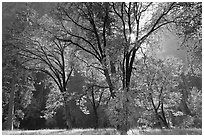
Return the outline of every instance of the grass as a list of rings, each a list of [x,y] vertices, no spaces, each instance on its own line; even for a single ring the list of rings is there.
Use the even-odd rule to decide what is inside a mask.
[[[115,135],[119,133],[114,129],[108,128],[104,129],[74,129],[70,130],[62,129],[51,129],[35,130],[12,130],[14,131],[4,130],[2,131],[2,135]]]
[[[141,130],[133,129],[128,131],[128,134],[137,135],[202,135],[202,129],[199,129],[193,128],[191,129],[161,129],[163,130],[159,129],[151,129]]]
[[[108,128],[104,129],[74,129],[70,130],[62,129],[52,129],[34,130],[15,130],[11,131],[5,130],[2,131],[2,135],[116,135],[120,134],[114,129]],[[202,129],[162,129],[164,130],[156,129],[150,129],[142,130],[136,129],[132,129],[128,131],[128,135],[202,135]]]

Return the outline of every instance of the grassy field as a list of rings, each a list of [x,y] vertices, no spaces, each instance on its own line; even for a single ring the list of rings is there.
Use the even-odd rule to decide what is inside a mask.
[[[42,130],[19,130],[7,131],[9,130],[2,131],[2,135],[115,135],[119,133],[114,129],[74,129],[70,130],[62,129],[44,129]]]
[[[202,129],[162,129],[164,130],[158,129],[149,129],[143,130],[131,129],[133,130],[129,130],[128,133],[128,134],[137,135],[202,135]]]
[[[70,130],[62,129],[45,129],[41,130],[23,130],[5,131],[7,130],[2,131],[2,135],[118,135],[119,133],[114,129],[74,129]],[[151,129],[143,130],[133,129],[128,131],[128,135],[202,135],[202,129],[171,129],[165,130],[167,129],[162,130],[158,129]]]

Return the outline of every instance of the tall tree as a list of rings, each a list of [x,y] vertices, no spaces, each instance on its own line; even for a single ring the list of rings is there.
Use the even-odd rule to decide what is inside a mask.
[[[120,66],[122,75],[122,86],[124,91],[128,94],[129,90],[133,67],[135,61],[136,53],[141,46],[151,34],[161,28],[166,24],[173,23],[176,17],[172,18],[167,17],[171,12],[174,7],[175,7],[176,3],[134,3],[128,2],[130,3],[75,3],[61,4],[57,11],[57,15],[60,22],[64,31],[65,35],[58,37],[58,40],[65,42],[74,44],[81,49],[90,54],[100,62],[105,76],[110,89],[111,95],[114,99],[115,95],[114,90],[115,88],[113,84],[112,78],[115,66],[111,59],[109,43],[115,40],[121,40],[114,46],[120,49],[120,56],[118,56]],[[127,121],[125,126],[124,124],[122,128],[123,133],[127,133],[128,122]],[[124,110],[125,108],[128,115],[128,99],[126,100]],[[74,25],[74,29],[71,29],[66,25],[70,23]],[[144,16],[148,14],[150,19],[144,19],[148,16]],[[66,37],[66,35],[70,37]]]
[[[19,51],[15,46],[14,44],[10,42],[10,35],[3,40],[2,49],[3,53],[2,58],[2,75],[3,81],[2,85],[3,101],[3,115],[7,115],[6,128],[10,130],[13,130],[15,124],[20,122],[15,120],[15,115],[18,116],[17,112],[19,107],[21,108],[27,107],[27,106],[30,102],[31,95],[31,91],[33,88],[32,77],[31,72],[24,69],[24,68],[20,62],[20,60],[24,60],[17,54]],[[14,95],[16,94],[20,95],[18,96]],[[8,111],[5,110],[8,108]],[[6,95],[10,94],[9,95],[9,96]]]
[[[19,55],[25,58],[23,63],[26,69],[36,71],[40,71],[49,75],[56,84],[63,95],[64,105],[65,110],[66,114],[66,119],[67,127],[71,129],[71,125],[68,114],[69,114],[67,100],[68,96],[67,91],[67,84],[74,68],[73,50],[68,43],[63,42],[56,39],[54,34],[57,34],[58,27],[52,18],[50,18],[46,15],[40,18],[39,19],[35,10],[29,8],[17,14],[17,17],[12,29],[13,37],[13,41],[16,45],[19,50]]]
[[[139,71],[140,75],[136,74],[136,77],[140,77],[140,79],[138,82],[138,86],[139,92],[138,92],[141,96],[140,100],[145,100],[147,101],[142,101],[144,106],[145,105],[148,112],[154,111],[157,121],[160,125],[160,127],[165,126],[163,127],[169,128],[169,124],[167,120],[167,115],[169,115],[168,113],[175,111],[179,107],[181,100],[181,94],[178,90],[179,81],[180,79],[179,77],[182,72],[182,65],[183,65],[179,60],[174,58],[158,59],[150,57],[148,57],[144,62],[144,67],[142,64],[142,67],[138,67],[140,72]]]
[[[180,86],[184,88],[182,90],[183,92],[183,104],[181,104],[181,108],[183,106],[184,113],[187,114],[191,114],[189,108],[187,104],[188,96],[190,96],[190,92],[193,88],[192,83],[194,83],[195,82],[191,81],[192,79],[196,78],[198,80],[196,80],[198,84],[201,83],[202,71],[202,21],[201,23],[202,17],[202,3],[198,2],[191,2],[187,3],[179,3],[180,10],[176,12],[178,13],[176,14],[181,14],[181,16],[185,19],[183,20],[178,20],[176,23],[176,27],[178,36],[181,38],[182,42],[180,46],[188,51],[187,58],[187,65],[186,65],[188,69],[181,75],[182,80],[181,81]],[[191,83],[191,84],[188,82],[190,79]]]
[[[176,25],[177,33],[182,39],[182,43],[181,45],[182,47],[186,47],[189,52],[190,52],[199,59],[201,60],[202,40],[202,30],[201,32],[202,26],[202,21],[201,23],[202,17],[202,3],[200,2],[189,2],[187,3],[178,3],[178,8],[181,10],[176,10],[176,14],[181,14],[179,15],[183,17],[183,19],[179,18],[179,19],[175,21]]]
[[[107,103],[109,100],[110,99],[106,89],[110,88],[109,87],[104,85],[104,79],[100,77],[100,76],[97,71],[93,68],[89,68],[89,69],[86,73],[87,76],[86,81],[86,88],[84,89],[84,93],[81,97],[81,98],[85,97],[90,103],[91,104],[94,116],[95,123],[94,128],[98,128],[99,126],[99,109],[101,109],[102,105],[107,104]]]
[[[63,36],[58,38],[59,40],[76,45],[77,47],[86,52],[87,52],[95,58],[96,58],[101,65],[103,71],[108,83],[112,98],[113,96],[114,98],[114,90],[113,92],[114,86],[111,80],[110,74],[108,69],[106,47],[106,41],[107,27],[110,26],[111,21],[112,23],[113,18],[109,17],[109,13],[110,7],[109,3],[68,3],[64,4],[64,3],[59,5],[57,12],[56,10],[56,15],[60,22],[64,32],[68,37],[69,35],[68,39],[65,35]],[[72,28],[68,27],[67,28],[67,24],[72,24]],[[68,9],[72,9],[73,10],[68,10]],[[73,11],[77,11],[78,12],[73,12]]]
[[[175,31],[177,35],[181,40],[180,47],[183,49],[187,50],[188,54],[187,55],[187,60],[189,64],[189,66],[192,70],[193,74],[198,73],[197,74],[201,72],[202,64],[202,20],[202,3],[200,2],[190,2],[186,3],[178,3],[177,9],[178,7],[179,9],[180,10],[176,10],[174,14],[178,14],[183,17],[181,18],[180,18],[175,21],[175,25],[173,28],[177,29]],[[194,69],[195,71],[195,73],[193,71]]]

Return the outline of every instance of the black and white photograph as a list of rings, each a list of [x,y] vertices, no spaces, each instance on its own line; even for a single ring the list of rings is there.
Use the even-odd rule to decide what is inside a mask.
[[[1,82],[1,100],[2,104],[1,115],[2,135],[202,135],[202,1],[157,1],[136,1],[56,1],[38,2],[26,1],[1,2],[2,8],[2,18],[1,61],[2,65]]]

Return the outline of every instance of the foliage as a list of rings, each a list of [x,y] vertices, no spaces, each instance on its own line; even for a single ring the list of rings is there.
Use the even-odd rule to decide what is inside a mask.
[[[44,122],[43,113],[42,113],[45,109],[45,104],[47,99],[47,95],[50,91],[50,84],[51,83],[47,82],[47,75],[41,72],[33,73],[33,77],[34,81],[33,86],[34,84],[34,88],[32,91],[32,96],[31,103],[25,108],[23,110],[25,114],[24,113],[24,118],[21,119],[20,128],[27,129],[38,129],[44,126],[45,123]],[[31,123],[32,124],[27,124],[27,123]]]
[[[25,60],[20,56],[18,54],[19,50],[15,47],[14,43],[10,42],[11,36],[9,35],[3,39],[2,51],[3,51],[2,59],[3,57],[2,68],[2,88],[3,102],[2,100],[3,108],[3,122],[6,121],[8,122],[11,117],[10,114],[14,118],[13,122],[15,127],[19,127],[19,120],[24,118],[23,117],[25,112],[21,110],[26,108],[31,103],[32,93],[31,91],[34,89],[33,82],[33,76],[31,72],[32,71],[27,71],[21,63],[22,60]],[[12,113],[9,114],[10,107],[14,107],[12,108],[16,110],[11,114]],[[15,103],[11,106],[12,103],[12,99]]]
[[[137,63],[137,67],[134,77],[136,78],[135,80],[137,84],[133,87],[132,88],[136,95],[135,102],[137,105],[145,109],[141,118],[144,118],[149,121],[148,127],[149,126],[153,126],[153,125],[161,120],[164,122],[168,119],[170,119],[170,113],[174,112],[179,107],[181,99],[181,94],[178,90],[179,79],[179,75],[182,71],[182,67],[183,65],[178,59],[174,58],[170,58],[158,59],[152,56],[148,57],[146,57],[145,60]]]
[[[188,105],[191,110],[192,113],[198,115],[200,118],[202,115],[202,110],[201,112],[202,108],[202,95],[201,90],[199,90],[195,87],[194,86],[190,92],[190,97],[188,99]]]
[[[140,109],[138,109],[136,104],[134,104],[134,97],[133,92],[129,91],[127,94],[124,90],[120,89],[122,90],[117,91],[116,96],[116,98],[110,100],[108,104],[108,109],[107,107],[106,112],[109,118],[111,125],[118,129],[120,129],[124,124],[129,127],[131,127],[129,126],[135,122],[135,118],[137,118],[139,114]],[[128,121],[128,123],[124,123],[127,121]],[[127,101],[128,98],[128,103]],[[128,106],[125,106],[126,105]]]
[[[54,111],[58,110],[56,109],[63,105],[63,98],[61,94],[58,90],[51,90],[51,91],[48,96],[48,99],[46,103],[46,110],[44,111],[44,115],[46,119],[53,117],[53,116],[56,112]]]
[[[195,87],[194,86],[190,92],[190,98],[189,96],[188,101],[187,103],[190,110],[192,114],[192,116],[191,117],[189,116],[191,118],[190,121],[191,121],[190,126],[188,123],[188,126],[193,127],[202,127],[202,94],[201,90],[199,90]],[[188,120],[189,119],[185,120],[188,121]]]
[[[39,71],[47,74],[55,83],[59,89],[63,96],[64,105],[67,105],[68,93],[67,85],[70,77],[74,68],[74,54],[73,50],[68,43],[62,42],[56,39],[56,35],[58,35],[59,28],[55,21],[51,17],[47,16],[47,14],[39,18],[35,10],[34,10],[29,7],[24,11],[22,11],[18,14],[17,19],[18,23],[12,28],[15,28],[18,24],[24,24],[24,30],[20,32],[16,32],[15,29],[13,31],[13,41],[19,48],[19,54],[25,59],[24,66],[29,70]],[[65,107],[66,115],[66,120],[69,121],[67,111],[67,107]]]
[[[77,3],[73,2],[71,3],[58,3],[52,12],[39,16],[37,11],[31,8],[30,4],[17,13],[14,21],[11,27],[8,39],[3,42],[3,120],[6,120],[8,101],[13,102],[11,97],[15,90],[15,124],[19,127],[19,119],[30,117],[33,119],[37,118],[47,119],[47,124],[51,126],[58,125],[65,118],[64,124],[69,128],[88,122],[91,126],[93,121],[96,123],[95,128],[97,128],[98,122],[107,115],[111,124],[126,134],[130,127],[145,125],[153,127],[159,124],[168,128],[170,123],[174,117],[182,118],[182,126],[191,127],[200,125],[201,118],[201,99],[202,97],[200,80],[202,79],[201,58],[201,33],[202,35],[201,26],[202,3],[198,2],[183,3],[169,2],[165,3],[143,2],[85,2]],[[165,28],[165,30],[170,28],[179,35],[182,43],[179,43],[188,50],[186,64],[182,63],[179,59],[172,57],[163,58],[158,55],[162,48],[161,42],[159,37],[166,32],[160,31]],[[47,78],[39,80],[33,77],[39,72]],[[11,79],[14,75],[16,80]],[[85,120],[81,120],[83,116]]]
[[[202,15],[202,3],[200,2],[192,2],[184,3],[182,2],[177,4],[178,6],[176,7],[180,10],[176,10],[175,14],[180,14],[181,18],[176,21],[176,26],[175,26],[177,34],[181,39],[182,43],[181,44],[181,48],[187,49],[189,55],[190,60],[195,60],[190,63],[193,64],[197,64],[197,66],[201,71],[201,67],[200,65],[202,61],[202,21],[201,23]]]

